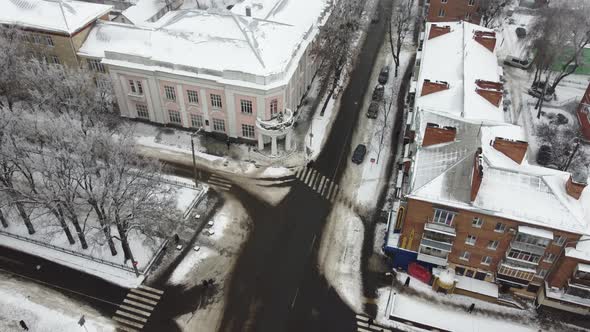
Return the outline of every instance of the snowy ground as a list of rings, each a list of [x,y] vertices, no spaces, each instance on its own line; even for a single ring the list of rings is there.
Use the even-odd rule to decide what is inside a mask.
[[[207,236],[205,230],[197,239],[195,245],[200,247],[199,251],[192,250],[183,260],[174,272],[168,282],[172,284],[182,285],[186,288],[198,287],[202,280],[212,278],[216,280],[217,290],[212,296],[205,301],[201,301],[202,305],[194,311],[175,318],[184,331],[215,331],[222,317],[225,300],[225,291],[230,279],[233,267],[241,249],[241,246],[247,238],[251,225],[251,221],[242,205],[233,198],[229,197],[223,206],[211,219],[215,223],[210,229],[214,231],[215,235]]]
[[[86,322],[85,326],[89,332],[108,331],[116,331],[110,320],[105,318],[91,307],[66,296],[59,292],[36,284],[25,279],[17,278],[10,274],[0,271],[0,331],[22,331],[19,325],[19,320],[24,320],[30,331],[41,332],[52,332],[56,331],[65,332],[76,331],[74,332],[85,331],[77,323],[81,316],[84,315]]]

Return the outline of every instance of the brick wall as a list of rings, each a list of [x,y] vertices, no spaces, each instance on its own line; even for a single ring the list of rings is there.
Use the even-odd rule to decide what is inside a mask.
[[[527,142],[511,140],[498,137],[496,137],[493,143],[493,148],[502,153],[520,165],[525,155],[528,148],[528,144]]]
[[[428,124],[424,132],[424,136],[422,146],[427,146],[454,141],[456,136],[456,128],[448,127],[442,127],[442,128],[432,124]]]
[[[427,21],[434,22],[455,21],[464,20],[475,24],[479,24],[481,20],[481,16],[477,12],[479,0],[475,1],[473,6],[469,6],[469,0],[449,0],[445,3],[441,0],[430,0],[430,4],[428,10]],[[441,7],[444,11],[444,16],[439,16]],[[466,19],[469,13],[469,19]]]

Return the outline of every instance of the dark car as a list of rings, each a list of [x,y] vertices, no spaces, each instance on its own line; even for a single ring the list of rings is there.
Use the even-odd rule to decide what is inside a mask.
[[[552,150],[551,146],[547,145],[542,145],[539,149],[537,156],[537,162],[539,165],[546,166],[552,161]]]
[[[370,104],[370,105],[367,112],[367,117],[373,119],[377,118],[379,110],[379,102],[373,101]]]
[[[516,27],[516,34],[518,38],[525,38],[527,33],[526,29],[522,27],[518,27],[517,29]]]
[[[352,162],[356,164],[361,164],[363,161],[367,150],[365,145],[363,144],[359,144],[355,149],[352,156]]]
[[[384,93],[384,86],[379,84],[375,86],[372,96],[372,100],[375,101],[380,101],[383,99]]]
[[[525,59],[517,58],[518,57],[509,56],[504,60],[504,64],[510,66],[523,69],[527,69],[531,66],[531,62],[529,60]]]
[[[378,82],[381,84],[385,84],[388,80],[389,74],[389,66],[384,66],[381,71],[378,78]]]

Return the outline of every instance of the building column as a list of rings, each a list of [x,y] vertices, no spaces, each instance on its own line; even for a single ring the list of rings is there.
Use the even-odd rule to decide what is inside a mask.
[[[260,133],[258,133],[258,150],[261,151],[264,149],[264,142],[263,135]]]
[[[276,156],[277,154],[277,137],[275,136],[271,136],[271,156]]]
[[[289,129],[287,132],[285,142],[285,150],[290,152],[291,148],[292,132],[293,131]]]

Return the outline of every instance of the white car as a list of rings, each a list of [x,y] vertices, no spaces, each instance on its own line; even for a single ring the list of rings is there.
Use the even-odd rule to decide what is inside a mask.
[[[207,230],[205,233],[207,234],[205,235],[211,236],[215,234],[215,232],[211,230]]]
[[[196,252],[200,251],[201,247],[200,246],[196,246],[192,249]]]
[[[511,56],[509,56],[504,60],[504,64],[510,66],[522,69],[527,69],[531,66],[532,62],[526,59],[523,59]]]

